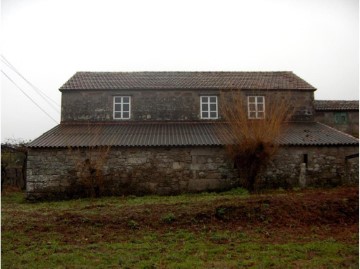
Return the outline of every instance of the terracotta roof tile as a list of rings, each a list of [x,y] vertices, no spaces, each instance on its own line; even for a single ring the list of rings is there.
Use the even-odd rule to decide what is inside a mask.
[[[120,90],[143,89],[151,89],[155,90],[164,89],[276,89],[299,90],[315,90],[315,88],[292,72],[78,72],[73,76],[60,88],[61,91],[70,90]]]
[[[359,101],[357,100],[348,101],[338,100],[315,100],[314,104],[315,108],[315,110],[321,111],[326,110],[359,110]]]

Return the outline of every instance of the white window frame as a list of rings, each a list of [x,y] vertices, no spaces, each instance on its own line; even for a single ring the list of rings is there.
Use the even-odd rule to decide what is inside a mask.
[[[217,96],[211,96],[205,95],[207,96],[200,96],[200,118],[203,119],[218,119],[218,100]],[[215,104],[216,106],[216,110],[210,110],[210,106],[211,104]],[[208,109],[206,110],[207,111],[203,110],[203,104],[207,104],[208,105]],[[207,112],[208,113],[208,117],[203,117],[203,112]],[[215,117],[211,117],[211,112],[215,112],[216,113]],[[215,102],[210,102],[211,98],[215,98]]]
[[[264,119],[265,117],[265,96],[247,96],[248,112],[248,118],[251,119]],[[258,105],[259,105],[262,104],[263,109],[261,110],[258,109]],[[255,109],[251,109],[251,105],[254,105]],[[253,113],[255,113],[255,117],[250,115]],[[250,101],[253,97],[254,101]],[[261,112],[262,114],[264,116],[261,116]]]
[[[131,118],[131,96],[114,96],[113,99],[113,119],[118,120],[127,120]],[[123,107],[125,103],[129,105],[129,109],[128,111],[124,111]],[[116,105],[120,105],[121,109],[119,110],[115,110]],[[129,114],[129,116],[128,117],[124,117],[124,112],[128,112]],[[122,115],[119,117],[115,117],[116,113],[120,113]],[[128,102],[124,102],[124,98],[129,98],[129,100]],[[120,98],[120,102],[115,100],[118,98]]]

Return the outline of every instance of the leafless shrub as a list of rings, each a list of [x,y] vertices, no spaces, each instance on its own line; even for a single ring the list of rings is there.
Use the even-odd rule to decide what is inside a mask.
[[[103,195],[106,186],[105,185],[104,166],[107,160],[110,149],[109,146],[98,147],[90,146],[82,149],[78,148],[69,148],[70,154],[77,156],[74,160],[74,164],[75,168],[77,181],[76,183],[80,188],[84,188],[81,191],[85,196],[96,197]]]
[[[245,180],[245,187],[250,191],[254,191],[258,175],[261,169],[265,167],[268,162],[278,149],[278,138],[286,126],[286,123],[290,118],[293,112],[290,104],[290,99],[285,95],[267,95],[265,99],[265,113],[263,118],[259,119],[249,119],[248,114],[247,97],[240,91],[232,91],[230,92],[221,92],[220,97],[220,111],[223,118],[228,125],[229,131],[233,141],[226,146],[227,154],[234,162],[239,173],[239,177]]]

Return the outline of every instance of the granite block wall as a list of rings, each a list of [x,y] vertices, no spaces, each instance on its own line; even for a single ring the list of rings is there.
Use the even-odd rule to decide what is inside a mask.
[[[237,180],[232,163],[228,162],[223,149],[219,147],[211,147],[207,148],[128,148],[54,149],[31,149],[28,154],[27,185],[27,195],[28,199],[55,198],[69,198],[91,195],[88,191],[89,182],[93,181],[95,186],[101,194],[120,195],[133,194],[137,195],[150,194],[177,194],[187,192],[209,191],[227,189],[237,185]]]
[[[205,95],[212,95],[219,96],[219,91],[215,90],[166,90],[152,91],[148,90],[114,91],[72,91],[67,91],[62,93],[62,109],[61,118],[62,122],[85,121],[100,121],[104,122],[119,121],[113,119],[113,96],[131,96],[131,116],[130,121],[188,121],[201,120],[200,115],[200,96]],[[313,104],[314,96],[313,91],[274,91],[260,90],[254,91],[246,90],[242,92],[245,102],[248,95],[260,95],[265,96],[265,103],[271,98],[283,97],[289,99],[289,105],[294,107],[293,121],[312,121],[314,113]],[[221,119],[221,113],[218,118]]]
[[[320,147],[312,146],[301,147],[281,147],[275,156],[261,173],[259,184],[263,187],[277,187],[310,186],[334,186],[344,184],[358,184],[359,176],[359,158],[355,157],[347,160],[346,157],[355,154],[359,152],[357,146],[324,146]]]
[[[178,194],[187,192],[216,191],[228,189],[242,185],[242,173],[234,169],[234,165],[227,157],[223,147],[144,148],[119,148],[41,149],[30,149],[28,153],[27,178],[27,199],[55,199],[72,198],[93,195],[111,195]],[[265,188],[292,187],[301,185],[306,186],[332,186],[347,183],[358,184],[358,157],[346,160],[346,156],[358,153],[358,147],[286,147],[280,148],[276,156],[260,174],[259,187]]]

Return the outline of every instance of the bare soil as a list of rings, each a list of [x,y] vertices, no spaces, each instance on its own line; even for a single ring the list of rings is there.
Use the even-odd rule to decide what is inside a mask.
[[[119,203],[114,203],[113,199],[108,203],[99,203],[95,200],[81,207],[71,208],[45,208],[43,203],[38,207],[42,210],[28,210],[3,208],[7,220],[2,226],[2,231],[11,230],[15,232],[25,233],[34,240],[39,240],[45,234],[49,232],[59,234],[63,242],[75,244],[87,244],[93,242],[110,242],[120,236],[123,238],[137,230],[164,232],[182,229],[197,233],[198,232],[221,230],[242,231],[259,239],[265,241],[279,242],[308,240],[312,238],[333,238],[340,241],[358,242],[359,192],[357,187],[343,187],[331,189],[315,189],[309,190],[268,193],[243,197],[222,197],[209,201],[205,200],[192,203],[185,201],[173,203],[161,203],[133,205],[129,204],[121,204],[123,198],[119,197]]]

